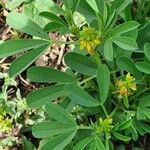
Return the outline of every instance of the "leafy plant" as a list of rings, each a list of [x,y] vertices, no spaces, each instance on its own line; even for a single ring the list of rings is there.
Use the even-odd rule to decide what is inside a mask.
[[[122,141],[126,143],[132,140],[137,140],[139,136],[150,132],[149,121],[150,117],[149,113],[150,109],[149,95],[150,87],[149,81],[150,77],[150,55],[149,34],[145,33],[149,30],[149,21],[143,28],[137,21],[130,19],[131,15],[128,11],[132,4],[132,0],[116,0],[111,2],[103,0],[63,0],[63,6],[61,7],[53,1],[46,0],[43,4],[50,9],[39,13],[39,17],[47,19],[48,23],[43,28],[33,21],[33,18],[29,18],[24,14],[13,12],[9,13],[6,20],[11,27],[22,32],[29,34],[34,38],[30,39],[9,40],[0,44],[0,58],[7,57],[21,52],[23,55],[14,60],[9,69],[9,76],[13,78],[27,69],[27,77],[31,82],[44,83],[50,84],[49,86],[33,91],[27,95],[27,104],[32,108],[39,108],[43,107],[47,115],[44,121],[32,126],[32,134],[37,138],[42,139],[39,145],[39,149],[46,150],[50,148],[55,150],[68,149],[80,150],[85,149],[112,150],[116,148],[111,141]],[[43,54],[46,49],[53,44],[75,44],[75,49],[64,56],[64,61],[70,69],[64,72],[51,68],[46,67],[30,66],[37,58]],[[48,35],[48,32],[57,32],[61,35],[69,34],[75,37],[74,40],[65,42],[58,40],[51,40]],[[77,12],[84,20],[83,24],[77,24],[74,19]]]

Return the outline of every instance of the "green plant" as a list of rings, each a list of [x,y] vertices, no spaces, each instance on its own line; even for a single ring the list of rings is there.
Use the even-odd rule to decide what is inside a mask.
[[[69,68],[64,72],[52,68],[35,66],[31,67],[27,70],[27,76],[30,81],[40,83],[47,83],[51,85],[31,92],[27,97],[27,103],[30,108],[39,108],[43,105],[47,115],[44,122],[33,125],[32,132],[35,137],[42,139],[40,143],[39,149],[43,150],[52,149],[58,150],[65,149],[72,149],[77,150],[86,149],[111,150],[116,149],[111,141],[123,141],[127,143],[131,140],[137,140],[139,135],[143,135],[150,132],[149,121],[150,117],[149,113],[150,109],[149,95],[150,87],[149,81],[150,77],[150,55],[149,34],[148,30],[150,27],[148,21],[142,28],[138,22],[133,21],[129,13],[129,9],[132,4],[132,0],[117,0],[113,1],[95,0],[63,0],[63,8],[52,1],[46,0],[43,3],[49,8],[50,12],[44,10],[39,15],[49,20],[49,23],[43,28],[39,26],[25,15],[20,13],[12,12],[7,16],[7,23],[15,29],[33,36],[33,39],[11,40],[0,44],[0,57],[7,57],[21,52],[25,52],[22,56],[14,60],[9,69],[9,76],[14,78],[29,67],[47,48],[53,44],[75,44],[75,49],[71,52],[66,54],[64,58],[65,62]],[[49,39],[48,32],[60,32],[60,35],[69,34],[73,35],[75,40],[65,42],[56,40]],[[77,14],[83,18],[83,22],[77,24],[74,19]],[[78,50],[83,48],[83,51]]]

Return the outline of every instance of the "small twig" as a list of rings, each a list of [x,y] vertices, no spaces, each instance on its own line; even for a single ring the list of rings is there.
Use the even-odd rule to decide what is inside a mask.
[[[61,47],[59,55],[57,62],[57,65],[60,65],[63,57],[64,51],[66,45],[64,44],[62,44]],[[66,38],[64,36],[62,37],[65,42],[66,40]]]
[[[30,83],[24,79],[20,74],[19,76],[20,80],[27,85],[30,85]]]

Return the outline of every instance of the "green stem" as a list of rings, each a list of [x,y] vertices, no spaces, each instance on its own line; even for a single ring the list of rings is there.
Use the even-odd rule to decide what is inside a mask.
[[[95,60],[98,65],[101,65],[102,64],[100,58],[99,54],[96,52],[95,51],[94,56]]]
[[[54,41],[53,39],[52,43],[55,44],[72,44],[77,45],[78,43],[78,41],[60,41],[58,40]]]
[[[114,83],[116,83],[117,79],[116,75],[116,71],[114,71],[112,72]]]
[[[100,105],[102,109],[106,116],[107,118],[108,116],[108,114],[106,109],[104,105],[102,104]]]
[[[79,85],[81,85],[91,80],[97,76],[93,76],[88,78],[87,78],[80,82],[79,81]]]
[[[78,126],[77,129],[80,130],[84,129],[87,130],[94,130],[89,126]]]
[[[105,140],[106,150],[109,150],[109,140],[108,133],[105,133]]]
[[[125,97],[123,100],[124,105],[128,110],[129,106],[129,102],[128,97]]]

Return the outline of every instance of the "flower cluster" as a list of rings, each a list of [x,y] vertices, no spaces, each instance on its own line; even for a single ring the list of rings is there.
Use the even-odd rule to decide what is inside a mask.
[[[0,109],[0,132],[5,132],[11,129],[12,127],[12,120],[8,119],[7,117],[6,119],[6,114],[4,110],[2,109]]]
[[[79,42],[80,40],[80,47],[81,51],[83,49],[87,49],[88,53],[91,55],[95,54],[94,53],[94,49],[97,45],[101,43],[100,40],[98,33],[94,28],[88,27],[83,27],[83,29],[80,33]]]
[[[101,117],[99,120],[98,126],[98,130],[99,134],[101,132],[110,132],[110,130],[112,127],[113,119],[109,117],[103,120]]]
[[[118,80],[116,83],[116,84],[118,88],[119,97],[121,98],[126,97],[132,94],[132,91],[136,91],[137,90],[135,81],[135,77],[134,79],[130,74],[131,73],[127,73],[127,75],[126,75],[124,80]]]

